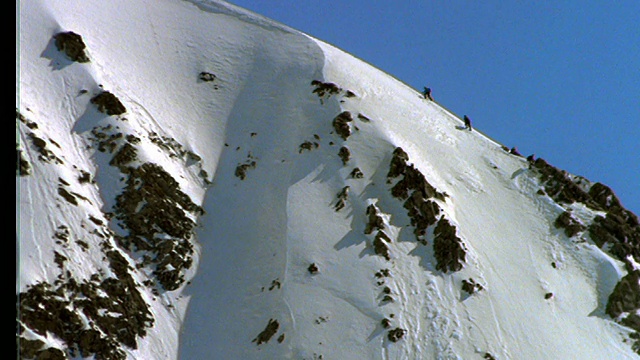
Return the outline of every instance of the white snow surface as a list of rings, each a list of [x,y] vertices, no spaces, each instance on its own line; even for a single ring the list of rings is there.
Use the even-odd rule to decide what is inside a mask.
[[[106,267],[98,246],[62,248],[51,239],[60,225],[67,225],[72,238],[83,239],[95,227],[88,215],[104,220],[123,184],[118,170],[88,144],[92,127],[111,124],[141,138],[140,159],[161,165],[206,212],[197,218],[195,266],[186,274],[187,282],[177,290],[156,294],[140,285],[156,320],[136,349],[125,349],[130,359],[482,359],[487,352],[497,359],[637,359],[626,340],[629,332],[604,314],[606,299],[625,272],[623,265],[587,241],[574,241],[552,224],[564,208],[549,198],[535,193],[541,187],[525,159],[505,152],[499,144],[477,131],[461,130],[462,120],[436,103],[423,100],[419,92],[357,58],[318,39],[222,1],[133,0],[119,1],[76,0],[54,1],[33,0],[19,2],[19,76],[16,81],[16,106],[23,115],[38,124],[37,135],[59,144],[50,148],[64,164],[42,163],[21,127],[17,134],[34,174],[16,178],[16,205],[18,246],[17,293],[39,281],[55,282],[54,250],[68,257],[66,268],[81,280]],[[403,202],[391,196],[386,177],[394,148],[404,148],[411,162],[437,190],[449,196],[439,204],[468,249],[463,270],[445,273],[435,269],[432,227],[425,246],[415,241]],[[382,213],[391,241],[389,261],[373,253],[372,236],[364,234],[367,205],[375,204]],[[52,36],[63,30],[81,34],[91,62],[69,62],[54,46]],[[127,109],[124,119],[98,113],[88,99],[103,88],[117,95]],[[151,131],[174,140],[202,158],[200,167],[168,154],[148,140]],[[353,113],[352,135],[344,141],[333,130],[331,120],[343,110]],[[331,82],[356,96],[338,94],[320,99],[310,81]],[[56,190],[62,178],[70,191],[86,197],[77,207],[61,199]],[[276,333],[266,344],[252,342],[272,318],[280,323]],[[389,342],[382,320],[407,331],[399,342]],[[472,296],[461,291],[461,281],[472,277],[485,288]],[[336,212],[337,193],[347,185],[351,189],[344,208]],[[77,182],[77,168],[95,175],[94,185]],[[234,175],[237,165],[255,160],[243,180]],[[352,157],[345,166],[337,154],[341,146],[349,147]],[[215,74],[213,83],[197,80],[202,70]],[[375,274],[383,268],[391,273],[380,286]],[[383,302],[383,287],[388,286],[394,302]],[[596,213],[586,208],[573,211],[591,219]],[[141,269],[134,274],[141,285],[149,274]],[[33,335],[54,347],[60,339]],[[365,175],[360,179],[348,176],[355,166]],[[316,142],[318,146],[300,152],[304,141]],[[312,262],[320,269],[315,275],[307,270]],[[205,169],[210,184],[197,175]],[[121,249],[133,265],[136,257]],[[355,118],[360,113],[371,121]]]

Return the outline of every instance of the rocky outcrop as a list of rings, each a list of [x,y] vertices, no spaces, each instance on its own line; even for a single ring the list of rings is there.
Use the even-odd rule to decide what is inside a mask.
[[[399,176],[404,174],[407,166],[407,162],[409,161],[409,156],[402,148],[398,147],[394,149],[392,154],[392,158],[390,162],[390,166],[389,170],[387,174],[387,178],[396,178]]]
[[[126,112],[126,108],[118,98],[112,93],[108,91],[104,91],[91,98],[91,103],[96,105],[99,111],[108,115],[120,115]]]
[[[571,204],[575,202],[582,203],[592,210],[606,212],[605,216],[597,215],[587,228],[590,237],[596,245],[603,249],[606,245],[610,254],[623,261],[630,255],[636,259],[640,259],[640,225],[636,215],[622,207],[619,200],[610,188],[600,183],[596,183],[586,187],[583,180],[574,181],[567,173],[552,166],[539,157],[531,164],[537,172],[546,194],[559,204]],[[586,225],[573,218],[570,213],[564,212],[556,219],[554,226],[565,229],[565,233],[570,237],[585,230]]]
[[[267,342],[275,335],[278,330],[279,326],[279,322],[278,321],[274,319],[270,319],[266,327],[265,328],[257,337],[252,340],[252,342],[254,342],[258,345],[260,345]]]
[[[333,83],[329,82],[324,82],[317,80],[312,80],[311,85],[315,87],[312,92],[318,95],[320,98],[329,97],[333,95],[339,94],[342,90],[339,86]]]
[[[337,199],[338,199],[334,207],[336,211],[338,211],[345,207],[349,196],[350,186],[345,186],[337,195]]]
[[[458,271],[462,269],[466,259],[466,250],[464,245],[456,233],[456,227],[449,222],[446,218],[441,217],[434,231],[434,255],[437,261],[436,269],[444,272],[453,271]]]
[[[407,332],[405,329],[399,328],[398,327],[388,331],[388,336],[389,341],[393,342],[397,342],[405,336]]]
[[[616,318],[625,313],[632,312],[640,308],[640,270],[636,269],[624,276],[616,286],[609,297],[605,312],[613,318]],[[640,327],[636,330],[640,331]]]
[[[588,226],[575,219],[568,211],[561,213],[554,223],[556,227],[565,229],[565,234],[570,237],[574,236],[586,230],[590,238],[596,245],[627,265],[629,273],[621,279],[610,296],[607,303],[606,312],[620,323],[636,330],[635,337],[640,339],[640,318],[637,313],[640,309],[640,286],[638,282],[640,278],[640,271],[630,265],[629,256],[636,260],[640,259],[640,227],[638,217],[630,211],[623,208],[619,200],[611,189],[602,183],[591,183],[580,177],[572,177],[566,172],[553,167],[541,158],[534,160],[532,157],[529,161],[533,169],[537,172],[545,193],[560,205],[572,204],[578,202],[583,204],[592,210],[605,214],[596,215]],[[633,346],[634,350],[640,355],[640,341],[636,341]]]
[[[191,216],[202,214],[202,209],[193,203],[189,197],[180,190],[177,182],[165,171],[158,165],[151,163],[145,163],[139,167],[127,169],[128,178],[125,189],[116,199],[115,214],[122,227],[128,230],[129,234],[120,239],[120,243],[127,249],[143,252],[143,264],[156,266],[153,273],[163,288],[170,291],[178,288],[184,282],[183,273],[192,266],[193,246],[190,240],[196,223]]]
[[[210,82],[215,80],[216,78],[215,74],[208,72],[204,71],[199,73],[199,79],[204,82]]]
[[[366,214],[368,218],[367,224],[366,224],[364,232],[366,234],[371,234],[375,229],[379,230],[383,230],[385,228],[383,218],[379,215],[379,211],[375,205],[371,204],[366,208]]]
[[[599,204],[592,200],[591,196],[570,178],[567,172],[554,167],[549,164],[542,158],[537,158],[532,164],[533,168],[538,172],[540,180],[544,187],[546,194],[557,202],[564,204],[571,204],[575,202],[581,202],[594,209],[600,209]]]
[[[470,279],[463,279],[462,282],[462,290],[466,292],[471,295],[484,289],[484,287],[480,284],[476,282],[473,278],[468,278]]]
[[[595,217],[588,230],[592,240],[601,248],[607,245],[610,253],[623,262],[629,254],[636,259],[640,259],[640,225],[638,225],[638,219],[636,215],[629,211],[620,207],[611,207],[604,217],[599,215]]]
[[[604,209],[610,209],[616,207],[621,207],[621,203],[611,188],[599,182],[592,185],[588,192],[589,196]]]
[[[71,31],[67,32],[61,32],[55,35],[54,34],[55,45],[59,51],[64,52],[69,59],[73,61],[81,63],[85,63],[90,61],[88,57],[85,52],[86,46],[81,36]]]
[[[375,253],[385,258],[387,261],[391,259],[390,254],[389,243],[391,242],[391,238],[387,234],[382,231],[378,231],[374,239],[373,244]]]
[[[18,143],[16,143],[16,155],[17,153],[16,162],[16,175],[21,176],[25,176],[30,175],[31,171],[31,166],[24,156],[22,151]]]
[[[440,207],[434,202],[427,199],[433,198],[444,199],[444,196],[438,192],[426,179],[422,173],[412,165],[407,165],[408,155],[400,148],[395,148],[387,177],[392,178],[403,177],[391,188],[391,192],[394,197],[405,200],[403,207],[407,209],[412,225],[416,228],[414,232],[418,238],[424,235],[426,228],[436,222],[436,217],[440,212]]]
[[[122,345],[136,350],[138,338],[145,336],[147,329],[153,325],[154,321],[149,307],[140,294],[137,284],[131,275],[131,268],[125,258],[105,241],[103,245],[113,275],[108,277],[102,274],[94,274],[87,280],[77,281],[64,270],[64,261],[61,265],[59,280],[54,285],[42,282],[30,286],[17,296],[18,316],[17,321],[20,346],[37,359],[54,358],[67,358],[66,350],[72,357],[94,357],[98,359],[111,359],[122,360],[126,358]],[[41,336],[53,335],[65,342],[66,352],[56,348],[44,348],[41,342],[28,341],[22,335],[28,330]]]
[[[244,180],[245,179],[247,175],[247,171],[256,167],[257,163],[254,161],[249,161],[238,165],[235,170],[234,175],[242,180]]]
[[[357,167],[353,169],[350,174],[350,177],[356,179],[361,179],[365,176],[364,175],[361,170]]]
[[[606,308],[606,313],[614,319],[624,325],[636,331],[632,336],[635,340],[632,347],[635,352],[640,355],[640,269],[634,269],[622,278],[618,283],[609,297]]]
[[[408,210],[408,214],[411,220],[411,225],[414,226],[414,234],[419,242],[425,242],[426,231],[428,227],[436,223],[440,211],[440,207],[433,201],[425,199],[419,191],[415,191],[405,202],[403,206]]]
[[[342,146],[339,151],[338,154],[339,157],[345,166],[350,159],[351,155],[349,148],[345,146]]]
[[[351,114],[349,111],[344,111],[338,115],[332,120],[332,125],[335,131],[343,140],[347,140],[347,139],[351,134],[350,122],[354,121]]]
[[[573,217],[570,212],[566,211],[555,219],[554,226],[557,228],[563,228],[566,236],[568,237],[572,237],[586,229],[587,227]]]
[[[456,234],[456,228],[441,214],[442,210],[435,200],[444,201],[446,195],[440,192],[428,182],[423,174],[412,164],[408,164],[408,154],[398,146],[393,152],[387,177],[390,184],[393,179],[399,179],[391,189],[391,195],[404,201],[403,206],[407,210],[414,232],[417,241],[426,245],[427,228],[437,223],[434,233],[434,254],[437,261],[436,269],[446,272],[451,271],[457,271],[461,269],[466,257],[466,250],[462,241]]]

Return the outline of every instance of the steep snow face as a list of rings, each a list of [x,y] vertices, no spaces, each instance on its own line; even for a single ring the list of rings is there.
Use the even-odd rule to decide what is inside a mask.
[[[578,359],[635,358],[631,328],[638,330],[638,268],[640,229],[636,216],[620,207],[611,189],[553,168],[541,159],[524,159],[477,131],[466,129],[458,117],[392,77],[330,45],[222,1],[34,1],[20,4],[20,76],[17,85],[17,208],[19,339],[23,357],[50,356],[124,358],[239,359]]]

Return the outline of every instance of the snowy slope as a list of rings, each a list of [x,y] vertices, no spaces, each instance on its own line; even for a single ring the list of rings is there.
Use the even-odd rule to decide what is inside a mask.
[[[638,359],[632,347],[638,330],[638,267],[640,229],[636,216],[620,207],[610,188],[512,153],[478,131],[467,131],[458,117],[387,74],[322,41],[222,1],[72,1],[26,1],[20,4],[20,62],[16,90],[18,160],[25,164],[16,180],[16,208],[19,269],[17,275],[19,338],[23,358],[42,356],[153,359]],[[71,31],[82,36],[88,62],[72,61],[55,41],[56,34]]]

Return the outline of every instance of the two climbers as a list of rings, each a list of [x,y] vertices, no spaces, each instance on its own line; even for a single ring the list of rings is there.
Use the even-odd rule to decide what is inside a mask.
[[[424,87],[423,90],[422,94],[424,98],[433,101],[433,99],[431,93],[431,89],[427,87]],[[470,118],[466,115],[464,115],[464,129],[469,129],[467,130],[472,131],[472,127]]]

